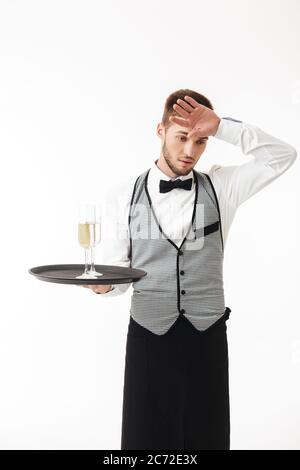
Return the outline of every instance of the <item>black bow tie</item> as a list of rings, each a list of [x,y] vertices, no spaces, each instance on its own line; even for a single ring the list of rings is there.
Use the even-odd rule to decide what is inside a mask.
[[[172,180],[166,181],[168,180],[160,180],[160,184],[159,188],[161,193],[165,193],[170,191],[175,188],[181,188],[187,190],[191,190],[193,178],[190,178],[185,180],[178,179],[173,181]]]

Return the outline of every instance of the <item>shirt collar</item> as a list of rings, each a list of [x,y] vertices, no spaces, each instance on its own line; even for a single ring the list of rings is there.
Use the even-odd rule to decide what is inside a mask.
[[[167,181],[172,180],[179,179],[183,180],[191,178],[194,180],[193,170],[192,170],[186,175],[179,176],[173,177],[172,178],[167,175],[158,167],[156,163],[159,160],[155,160],[152,164],[151,169],[149,173],[149,178],[151,174],[151,180],[156,180],[156,183],[159,184],[159,180],[162,179]]]

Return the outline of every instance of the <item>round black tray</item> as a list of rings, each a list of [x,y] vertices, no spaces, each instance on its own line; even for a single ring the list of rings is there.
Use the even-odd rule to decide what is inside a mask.
[[[136,281],[147,274],[146,271],[139,269],[115,266],[111,265],[95,265],[95,270],[104,274],[96,279],[76,279],[76,277],[84,272],[84,264],[58,264],[56,265],[47,265],[34,267],[28,270],[30,274],[41,280],[48,282],[67,284],[102,284],[106,285],[113,284],[119,284],[130,283]]]

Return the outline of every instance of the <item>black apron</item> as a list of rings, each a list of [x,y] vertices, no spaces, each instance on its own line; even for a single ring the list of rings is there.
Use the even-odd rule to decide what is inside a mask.
[[[124,376],[123,403],[121,449],[141,450],[190,449],[209,450],[230,449],[230,421],[227,329],[226,321],[232,309],[226,307],[225,314],[214,324],[205,331],[199,331],[181,314],[165,335],[156,335],[139,324],[130,316],[127,337]]]

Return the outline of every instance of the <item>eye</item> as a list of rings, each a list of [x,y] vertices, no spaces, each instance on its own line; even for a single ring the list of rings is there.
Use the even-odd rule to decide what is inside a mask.
[[[207,141],[204,139],[202,140],[200,140],[196,143],[200,145],[205,143]],[[187,138],[183,136],[179,136],[179,139],[185,139]]]

